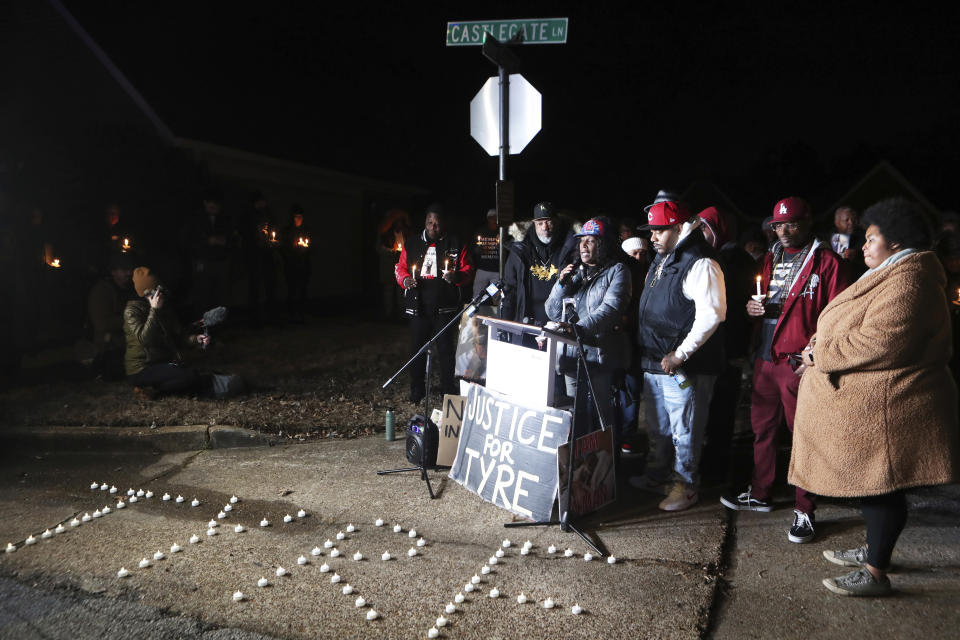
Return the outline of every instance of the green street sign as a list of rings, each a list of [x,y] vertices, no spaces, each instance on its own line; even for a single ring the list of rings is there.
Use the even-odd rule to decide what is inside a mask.
[[[499,41],[504,43],[517,36],[522,44],[561,44],[567,42],[568,18],[547,18],[541,19],[496,20],[451,22],[447,23],[446,46],[479,46],[483,44],[485,33],[489,33]]]

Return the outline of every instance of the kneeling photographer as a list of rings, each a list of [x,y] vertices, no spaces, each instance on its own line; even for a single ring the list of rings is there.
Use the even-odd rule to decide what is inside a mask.
[[[180,349],[188,347],[207,346],[211,338],[204,334],[185,334],[171,307],[165,304],[169,295],[149,268],[140,266],[133,271],[134,288],[138,297],[128,302],[123,315],[126,344],[125,367],[127,378],[147,399],[167,394],[200,392],[210,385],[209,376],[203,376],[196,370],[183,364]]]

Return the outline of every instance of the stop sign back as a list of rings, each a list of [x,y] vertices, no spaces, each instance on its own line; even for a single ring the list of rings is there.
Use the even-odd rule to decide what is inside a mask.
[[[541,129],[541,95],[521,74],[509,74],[509,153],[515,155],[520,153]],[[488,79],[470,103],[470,118],[471,136],[492,156],[499,155],[500,135],[499,101],[500,97],[499,78],[495,76]]]

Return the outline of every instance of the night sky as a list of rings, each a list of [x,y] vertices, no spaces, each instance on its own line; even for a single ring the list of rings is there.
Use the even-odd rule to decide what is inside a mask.
[[[940,208],[958,209],[953,177],[958,169],[958,9],[932,10],[911,2],[893,11],[879,11],[877,3],[833,3],[811,10],[808,3],[714,3],[674,7],[642,2],[624,10],[621,3],[475,3],[468,9],[453,9],[454,3],[237,3],[219,2],[111,3],[64,0],[67,6],[177,135],[429,189],[462,212],[479,217],[491,205],[498,164],[469,137],[469,102],[495,68],[476,47],[445,47],[446,21],[478,19],[570,17],[568,44],[521,46],[522,74],[543,94],[543,129],[520,156],[511,156],[506,172],[516,183],[520,211],[543,199],[583,211],[634,215],[663,186],[680,189],[697,180],[712,180],[749,214],[762,217],[781,195],[805,195],[821,208],[830,204],[880,159],[891,161]]]

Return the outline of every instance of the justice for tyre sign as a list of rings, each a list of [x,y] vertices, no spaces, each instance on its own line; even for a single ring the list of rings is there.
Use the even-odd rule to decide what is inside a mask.
[[[557,448],[567,440],[570,424],[570,413],[548,407],[538,408],[522,406],[503,395],[471,383],[465,402],[462,427],[456,458],[449,474],[451,478],[488,501],[521,516],[539,521],[549,519],[558,489]]]

